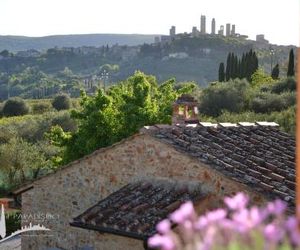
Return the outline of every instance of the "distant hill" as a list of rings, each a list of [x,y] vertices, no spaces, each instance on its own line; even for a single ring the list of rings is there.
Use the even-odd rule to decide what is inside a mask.
[[[13,52],[31,49],[44,50],[55,47],[73,47],[92,46],[99,47],[103,45],[108,45],[110,46],[115,44],[132,46],[141,44],[146,43],[153,43],[155,35],[128,34],[84,34],[80,35],[60,35],[40,37],[13,36],[0,36],[0,51],[5,49]]]
[[[40,38],[28,38],[16,39],[19,49],[13,45],[13,39],[4,43],[11,48],[24,51],[13,53],[1,53],[0,58],[0,99],[4,99],[8,96],[21,96],[25,98],[38,98],[52,96],[62,91],[67,92],[74,96],[78,96],[82,87],[92,92],[102,82],[100,78],[105,70],[110,73],[106,84],[115,83],[125,79],[139,69],[147,74],[155,75],[159,83],[175,76],[178,82],[195,81],[198,85],[205,86],[209,83],[218,80],[218,70],[220,62],[226,63],[228,53],[232,52],[241,58],[242,54],[252,50],[256,52],[260,67],[264,68],[268,74],[278,62],[280,70],[280,76],[285,76],[287,71],[288,59],[290,48],[296,53],[296,47],[290,46],[280,46],[248,40],[238,37],[225,37],[208,35],[195,37],[183,34],[175,39],[154,44],[151,35],[86,35],[60,36]],[[41,50],[42,45],[50,49],[39,52],[23,50],[32,48]],[[33,47],[23,47],[29,44]],[[131,47],[130,44],[140,45]],[[273,54],[269,53],[272,47]]]

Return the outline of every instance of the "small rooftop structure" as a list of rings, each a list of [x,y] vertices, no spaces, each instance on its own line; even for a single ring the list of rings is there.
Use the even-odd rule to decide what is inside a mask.
[[[179,124],[198,123],[199,123],[198,114],[198,104],[196,100],[192,96],[187,94],[184,94],[176,100],[173,105],[173,109],[172,122],[173,125]]]

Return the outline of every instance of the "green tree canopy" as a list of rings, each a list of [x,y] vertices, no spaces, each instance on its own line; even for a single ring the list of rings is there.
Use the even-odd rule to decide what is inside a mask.
[[[273,83],[274,81],[272,77],[266,74],[262,68],[258,68],[251,76],[251,82],[252,86],[257,86],[263,84],[269,83]]]
[[[61,134],[64,139],[58,138],[55,140],[66,146],[63,164],[78,158],[90,153],[98,148],[104,147],[112,144],[135,133],[145,125],[151,125],[159,123],[171,123],[172,104],[180,94],[191,92],[195,85],[191,83],[185,85],[181,88],[175,90],[175,80],[171,79],[158,86],[155,77],[147,75],[138,71],[135,74],[119,84],[112,87],[105,93],[100,89],[95,96],[88,96],[82,92],[81,109],[72,112],[72,116],[78,121],[78,131],[67,136],[56,129],[56,137]]]
[[[24,115],[29,113],[29,106],[26,104],[24,100],[18,97],[14,97],[6,101],[3,107],[2,111],[5,117],[6,116],[19,116]]]
[[[36,178],[41,169],[47,166],[46,160],[44,155],[40,148],[23,140],[24,139],[13,137],[8,143],[0,145],[1,172],[6,176],[8,185],[14,186],[24,182],[24,181],[32,178]]]

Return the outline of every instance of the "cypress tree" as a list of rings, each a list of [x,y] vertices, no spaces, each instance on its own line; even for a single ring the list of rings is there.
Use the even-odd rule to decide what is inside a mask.
[[[233,79],[234,77],[234,58],[235,60],[234,56],[235,57],[234,53],[231,53],[230,60],[230,74],[229,79]]]
[[[249,51],[247,54],[246,52],[245,61],[245,77],[248,79],[246,80],[250,80],[251,74],[251,54]]]
[[[231,73],[230,65],[231,67],[230,61],[231,63],[231,53],[229,53],[227,57],[226,68],[226,73],[225,75],[226,81],[229,81],[230,77],[230,71]]]
[[[240,70],[240,78],[245,78],[246,76],[246,70],[245,72],[246,67],[245,54],[243,53],[241,61]]]
[[[238,78],[242,79],[240,78],[242,78],[241,75],[241,59],[238,59],[237,70]]]
[[[234,79],[239,77],[238,66],[238,58],[236,55],[234,58],[234,68],[233,72],[234,70],[233,79]]]
[[[289,55],[288,69],[287,74],[288,77],[293,76],[295,75],[294,64],[294,54],[293,49],[291,49]]]
[[[277,79],[279,78],[279,64],[276,64],[274,68],[272,70],[271,77],[276,80]]]
[[[225,74],[224,70],[225,70],[223,61],[221,64],[220,62],[219,69],[219,82],[224,82],[225,80]]]
[[[253,72],[252,75],[258,68],[258,59],[256,54],[254,51],[253,56]]]

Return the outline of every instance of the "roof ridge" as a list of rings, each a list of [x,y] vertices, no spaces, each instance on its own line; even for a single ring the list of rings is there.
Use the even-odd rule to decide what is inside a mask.
[[[212,127],[217,128],[224,127],[222,128],[231,127],[255,127],[259,126],[264,127],[279,127],[279,124],[275,122],[262,121],[250,122],[239,122],[235,123],[227,122],[221,122],[213,123],[208,121],[208,122],[191,123],[187,124],[178,124],[174,125],[166,124],[157,124],[150,126],[145,126],[139,130],[142,132],[145,130],[169,129],[171,128],[182,127],[188,127],[192,128],[201,127]]]

